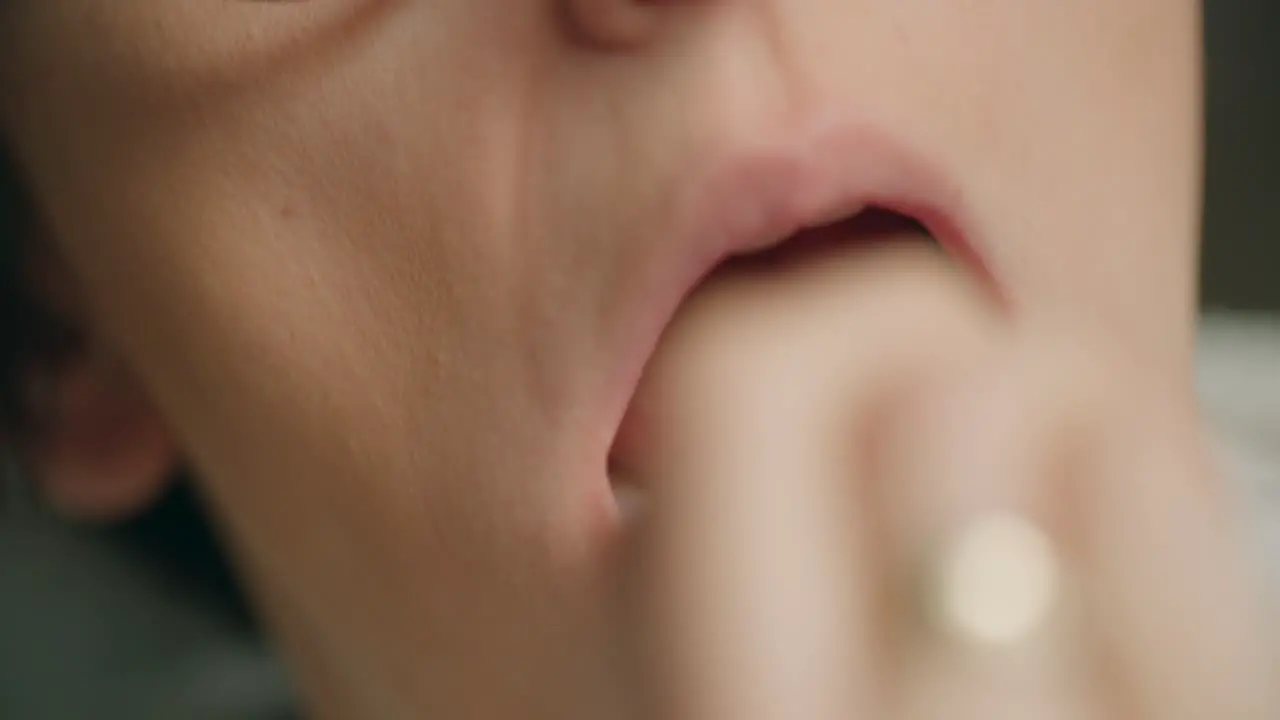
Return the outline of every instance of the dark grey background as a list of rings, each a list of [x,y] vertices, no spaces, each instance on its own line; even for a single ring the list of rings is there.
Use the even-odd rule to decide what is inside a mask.
[[[1209,0],[1205,3],[1208,70],[1208,163],[1203,281],[1205,305],[1218,308],[1280,310],[1280,3],[1275,0]]]

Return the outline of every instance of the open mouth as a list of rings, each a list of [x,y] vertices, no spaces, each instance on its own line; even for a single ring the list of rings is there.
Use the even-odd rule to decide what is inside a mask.
[[[889,243],[916,243],[943,251],[948,259],[979,277],[1002,305],[1002,292],[975,237],[983,232],[956,178],[903,135],[856,117],[819,114],[789,132],[726,148],[701,164],[688,181],[669,226],[658,229],[672,240],[660,244],[653,270],[630,310],[620,360],[603,409],[599,453],[623,516],[636,506],[634,480],[629,472],[644,455],[643,398],[636,398],[641,380],[673,320],[680,314],[689,295],[718,274],[748,268],[750,272],[785,272],[788,264],[822,262],[824,254]]]
[[[941,247],[924,223],[915,217],[876,206],[869,206],[841,219],[801,229],[760,249],[727,256],[709,270],[697,284],[695,288],[725,272],[786,272],[789,267],[802,263],[821,262],[823,255],[835,252],[845,253],[858,248],[872,248],[888,243],[915,243],[934,248]],[[634,518],[644,508],[645,494],[631,471],[642,441],[633,409],[634,395],[614,436],[608,455],[608,474],[616,503],[624,520]]]
[[[795,262],[804,262],[828,252],[846,250],[852,247],[871,247],[887,242],[920,242],[935,246],[936,242],[927,227],[916,218],[876,206],[871,206],[855,214],[833,222],[803,229],[772,246],[763,250],[733,257],[722,263],[724,267],[748,266],[767,270],[775,268],[782,269]]]

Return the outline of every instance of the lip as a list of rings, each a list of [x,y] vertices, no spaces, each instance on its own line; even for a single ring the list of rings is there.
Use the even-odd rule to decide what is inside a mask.
[[[976,231],[959,186],[920,153],[886,131],[864,124],[829,124],[773,141],[724,151],[690,184],[677,213],[671,254],[637,302],[633,335],[608,406],[604,463],[608,465],[618,433],[647,364],[683,301],[713,270],[730,258],[762,252],[781,244],[803,230],[824,226],[873,207],[912,217],[924,226],[949,255],[980,277],[999,295],[987,263],[972,241]]]

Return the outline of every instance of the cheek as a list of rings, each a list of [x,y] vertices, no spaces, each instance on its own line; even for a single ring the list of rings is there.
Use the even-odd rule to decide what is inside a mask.
[[[517,263],[497,248],[499,207],[508,203],[511,145],[521,120],[508,106],[514,94],[509,79],[485,84],[490,91],[478,99],[455,74],[440,71],[468,40],[466,25],[452,24],[462,37],[433,43],[438,31],[380,32],[377,43],[351,29],[340,41],[326,34],[337,19],[260,6],[257,12],[292,13],[290,24],[265,22],[251,33],[236,11],[205,18],[194,8],[108,13],[105,2],[81,11],[82,18],[103,25],[92,59],[103,71],[78,73],[87,85],[129,68],[116,46],[132,45],[143,73],[122,97],[106,98],[53,87],[36,94],[17,134],[38,193],[46,201],[61,240],[100,301],[105,321],[142,355],[168,348],[197,315],[219,328],[238,318],[290,327],[307,355],[323,357],[334,332],[416,336],[462,322],[457,305],[465,302],[482,314],[484,300],[466,295],[475,289],[502,287]],[[263,51],[288,45],[276,32],[328,43],[327,54],[290,53],[288,66],[265,71],[252,63]],[[469,63],[477,78],[496,71],[497,61]],[[400,3],[344,3],[282,4],[347,8]],[[104,117],[106,121],[72,132],[74,118]],[[154,330],[138,329],[132,318],[144,307]],[[123,274],[147,279],[142,284],[119,288]],[[215,75],[236,80],[221,87],[209,79]],[[411,28],[434,28],[427,17]],[[176,49],[185,37],[193,47]]]
[[[1201,184],[1201,112],[1199,12],[1194,3],[1139,0],[1122,3],[997,3],[985,22],[956,16],[946,36],[942,25],[923,24],[920,48],[949,47],[929,65],[938,69],[928,97],[917,102],[933,107],[931,129],[945,139],[937,142],[968,182],[966,190],[998,274],[1003,273],[1016,301],[1027,315],[1070,318],[1108,336],[1157,363],[1181,368],[1190,362],[1194,309]],[[975,35],[960,39],[954,28],[971,28]]]
[[[379,23],[387,22],[398,4],[373,0],[338,0],[334,2],[270,2],[262,0],[228,0],[224,2],[116,3],[105,0],[47,0],[14,6],[5,36],[19,71],[13,77],[57,78],[57,84],[73,86],[99,100],[137,101],[168,96],[204,97],[255,82],[265,74],[287,72],[292,65],[319,60],[322,55],[348,51],[353,43],[363,42]],[[452,4],[446,1],[434,4],[443,9]]]
[[[411,193],[444,195],[460,182],[472,191],[476,178],[449,176],[495,169],[484,154],[518,129],[517,78],[509,71],[515,58],[535,57],[532,34],[518,23],[487,23],[486,16],[459,2],[417,4],[352,0],[268,3],[248,0],[118,7],[105,1],[52,0],[22,5],[17,48],[11,52],[15,98],[7,124],[41,192],[56,198],[84,188],[64,187],[71,183],[108,189],[133,175],[145,182],[216,182],[255,183],[287,187],[320,200],[363,193],[353,201],[379,198],[390,186],[396,203]],[[286,208],[298,198],[269,197]]]
[[[123,96],[59,86],[24,89],[33,103],[17,132],[59,238],[88,289],[104,333],[128,355],[224,505],[257,517],[243,531],[275,527],[272,513],[312,516],[318,529],[351,506],[422,508],[423,478],[447,479],[431,490],[484,516],[484,507],[535,507],[560,501],[544,488],[578,471],[571,441],[585,431],[570,406],[594,390],[589,369],[569,379],[566,367],[590,365],[580,330],[562,309],[585,306],[553,272],[566,264],[557,233],[513,227],[521,197],[525,97],[534,90],[529,78],[511,72],[513,56],[531,73],[539,54],[529,15],[496,17],[472,3],[313,3],[331,9],[376,6],[356,25],[330,17],[261,26],[197,17],[193,8],[107,11],[106,2],[79,13],[100,26],[92,57],[38,58],[30,48],[27,62],[67,63],[87,86],[143,70]],[[32,26],[51,34],[57,13],[33,12]],[[289,51],[281,63],[258,61],[305,39],[311,52]],[[207,24],[211,46],[181,41]],[[74,26],[61,28],[61,45],[77,39]],[[105,118],[73,133],[76,118]],[[292,500],[305,495],[309,509],[290,509]],[[527,483],[489,483],[486,479],[515,477]]]

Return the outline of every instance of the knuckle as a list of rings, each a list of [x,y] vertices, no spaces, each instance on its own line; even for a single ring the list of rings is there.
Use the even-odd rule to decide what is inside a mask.
[[[1076,332],[1041,333],[1027,338],[1022,347],[1022,360],[1034,381],[1061,404],[1069,404],[1085,415],[1092,424],[1105,426],[1122,423],[1131,427],[1167,428],[1198,425],[1194,389],[1189,382],[1184,387],[1160,373],[1144,367],[1133,358],[1114,349],[1114,344]]]

